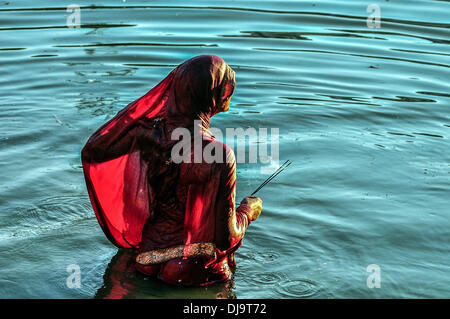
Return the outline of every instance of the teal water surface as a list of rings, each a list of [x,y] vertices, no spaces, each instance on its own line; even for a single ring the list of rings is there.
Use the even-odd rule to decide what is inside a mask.
[[[119,295],[130,298],[204,298],[227,297],[248,298],[450,298],[450,156],[449,152],[450,120],[450,2],[437,0],[391,1],[194,1],[190,2],[129,0],[75,1],[81,8],[81,28],[67,28],[67,6],[73,2],[55,1],[0,0],[0,298],[106,298],[113,285]],[[123,255],[104,237],[90,205],[81,168],[80,151],[88,137],[129,102],[144,94],[182,61],[199,54],[219,54],[236,72],[237,85],[229,113],[217,115],[211,125],[220,128],[280,128],[280,158],[293,161],[289,169],[257,194],[264,200],[262,216],[251,225],[236,256],[238,267],[232,284],[204,288],[177,288],[115,269]],[[237,200],[251,193],[267,177],[260,173],[260,164],[238,164]],[[381,9],[381,28],[368,28],[366,7],[376,3]],[[381,288],[369,288],[367,267],[373,263],[380,267]],[[67,287],[68,265],[80,266],[81,288]]]

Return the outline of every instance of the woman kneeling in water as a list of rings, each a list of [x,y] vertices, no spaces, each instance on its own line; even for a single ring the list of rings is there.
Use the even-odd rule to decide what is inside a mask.
[[[83,169],[91,202],[100,225],[109,240],[118,247],[135,249],[138,254],[136,261],[136,269],[144,274],[157,277],[167,283],[190,286],[206,285],[230,279],[235,266],[234,253],[240,246],[248,225],[259,217],[262,209],[262,201],[257,197],[246,196],[236,209],[235,204],[236,180],[236,164],[233,150],[215,138],[209,130],[210,118],[217,113],[227,111],[235,85],[235,73],[221,58],[213,55],[202,55],[187,60],[171,71],[169,75],[145,95],[130,104],[91,136],[82,151]],[[177,128],[183,128],[191,133],[192,139],[189,148],[182,161],[174,158],[172,150],[176,144],[180,143],[179,134],[175,133]],[[215,150],[214,161],[199,158],[194,139],[195,135],[200,136],[201,155],[205,150]]]

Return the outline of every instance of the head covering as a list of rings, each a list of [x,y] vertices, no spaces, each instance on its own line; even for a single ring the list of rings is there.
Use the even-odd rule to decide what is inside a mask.
[[[162,121],[170,122],[172,127],[187,127],[193,124],[194,120],[201,120],[204,126],[208,129],[210,117],[220,112],[224,101],[232,95],[235,87],[235,73],[222,58],[212,55],[200,55],[185,61],[173,70],[158,84],[143,96],[131,103],[95,132],[89,139],[82,151],[82,162],[88,193],[99,224],[110,241],[118,247],[131,248],[138,248],[142,238],[142,230],[149,217],[155,204],[153,199],[155,195],[150,192],[149,182],[154,179],[165,182],[156,191],[162,194],[169,193],[177,179],[177,169],[167,168],[163,165],[164,159],[156,160],[154,159],[168,150],[176,141],[171,141],[158,130],[152,133],[153,143],[143,146],[138,143],[135,135],[136,129],[148,130]],[[126,141],[120,151],[115,154],[109,150],[117,149],[121,141]],[[191,213],[189,218],[197,220],[201,217]]]

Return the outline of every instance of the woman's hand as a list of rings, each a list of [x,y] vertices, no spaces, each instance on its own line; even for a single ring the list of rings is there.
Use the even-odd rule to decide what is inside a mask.
[[[262,209],[262,201],[259,197],[253,196],[247,196],[242,200],[240,204],[249,206],[251,208],[251,212],[249,217],[251,218],[251,222],[252,221],[258,220],[257,219],[261,213]]]

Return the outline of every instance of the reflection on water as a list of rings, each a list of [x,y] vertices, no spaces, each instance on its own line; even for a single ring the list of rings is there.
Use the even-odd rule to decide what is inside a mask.
[[[146,277],[135,270],[134,263],[135,254],[131,250],[119,249],[116,255],[113,256],[103,276],[103,284],[97,291],[94,298],[105,299],[142,298],[162,298],[166,297],[175,298],[194,298],[217,299],[235,299],[236,297],[233,291],[233,280],[223,283],[207,287],[196,287],[198,288],[172,286],[156,279]]]

